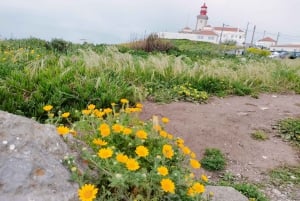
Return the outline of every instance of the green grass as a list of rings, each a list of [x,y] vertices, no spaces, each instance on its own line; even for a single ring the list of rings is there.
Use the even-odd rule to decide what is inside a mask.
[[[259,130],[256,131],[252,133],[251,132],[251,137],[256,140],[263,141],[269,139],[268,135],[263,131]]]
[[[49,42],[33,38],[21,40],[8,40],[0,41],[0,97],[6,97],[0,100],[0,109],[10,112],[40,119],[44,119],[41,107],[47,103],[55,105],[55,109],[64,111],[76,108],[84,108],[88,103],[93,103],[100,107],[109,107],[110,103],[125,97],[130,99],[132,103],[148,99],[161,102],[168,102],[180,100],[196,102],[204,102],[207,97],[214,95],[220,96],[235,95],[256,95],[263,92],[283,92],[294,91],[300,94],[300,62],[296,60],[291,61],[287,60],[277,61],[265,58],[238,57],[234,56],[226,57],[223,53],[225,49],[233,48],[233,46],[218,46],[213,44],[183,40],[170,41],[175,49],[165,52],[157,52],[149,53],[134,50],[121,46],[116,46],[85,44],[74,44],[58,39]]]
[[[211,171],[215,171],[224,170],[226,165],[226,160],[224,156],[220,150],[213,148],[210,148],[206,149],[203,157],[201,160],[202,167],[207,170]]]
[[[285,140],[287,140],[300,147],[300,119],[298,118],[287,118],[289,119],[285,119],[278,122],[278,129],[281,137]]]
[[[300,166],[296,167],[281,167],[271,170],[269,173],[272,183],[273,183],[278,186],[290,184],[300,185]]]

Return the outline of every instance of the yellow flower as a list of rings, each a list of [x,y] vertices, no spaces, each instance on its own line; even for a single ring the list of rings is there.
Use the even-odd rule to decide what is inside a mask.
[[[122,163],[126,163],[128,159],[128,156],[122,153],[118,153],[120,154],[117,154],[116,159],[118,162]]]
[[[132,133],[132,129],[130,128],[124,128],[123,130],[123,134],[126,135],[130,135]]]
[[[160,125],[154,125],[153,128],[155,131],[161,131],[162,129]]]
[[[99,128],[100,133],[102,137],[106,137],[110,135],[110,128],[108,124],[104,123],[102,123]]]
[[[96,197],[96,193],[97,195],[98,190],[94,185],[90,184],[86,184],[84,185],[78,190],[78,194],[80,201],[93,201]]]
[[[172,134],[168,134],[167,137],[168,139],[172,140],[173,139],[173,135]]]
[[[70,115],[70,113],[68,112],[66,112],[61,115],[63,118],[68,118]]]
[[[190,163],[191,167],[193,167],[194,169],[198,169],[202,166],[201,165],[198,161],[194,159],[190,159]]]
[[[136,132],[136,136],[141,139],[147,139],[147,133],[143,130],[139,130]]]
[[[123,131],[122,130],[125,128],[121,125],[119,124],[114,124],[112,127],[112,128],[115,133],[119,133]]]
[[[116,103],[113,102],[112,104],[111,102],[111,106],[114,107],[116,106]]]
[[[162,117],[162,119],[161,119],[163,123],[167,124],[169,121],[170,120],[166,117]]]
[[[43,107],[43,110],[48,112],[54,107],[51,105],[47,105]]]
[[[140,103],[136,103],[136,108],[138,108],[142,109],[143,107],[144,106]]]
[[[144,146],[140,146],[136,147],[135,153],[140,157],[145,157],[149,155],[149,150]]]
[[[192,187],[195,193],[201,194],[202,193],[206,190],[205,189],[204,185],[201,184],[197,182],[195,183],[194,183]]]
[[[64,135],[69,133],[69,131],[70,131],[68,127],[63,126],[59,126],[58,128],[57,126],[57,131],[60,135]]]
[[[180,145],[184,145],[184,140],[182,138],[178,138],[176,141],[177,145],[179,146]]]
[[[87,109],[83,110],[82,109],[82,114],[85,115],[89,115],[91,112],[91,110],[85,110]]]
[[[107,145],[107,142],[98,138],[97,138],[93,140],[93,143],[97,145],[103,146]]]
[[[181,148],[181,149],[183,153],[187,155],[191,153],[191,151],[188,147],[184,146]]]
[[[187,195],[193,197],[195,194],[195,192],[193,188],[191,186],[189,189],[188,187]]]
[[[201,177],[201,178],[204,182],[208,182],[208,180],[207,176],[202,174]]]
[[[96,106],[93,104],[89,104],[87,108],[89,109],[87,110],[94,110]]]
[[[107,108],[103,110],[105,114],[109,114],[112,113],[112,109],[111,108]]]
[[[174,182],[170,179],[162,179],[160,183],[161,184],[161,188],[162,188],[164,192],[175,193],[175,186]]]
[[[113,150],[110,148],[103,148],[98,151],[98,156],[103,159],[106,159],[112,157],[113,153]]]
[[[126,166],[128,170],[134,171],[140,168],[139,164],[135,159],[129,158],[126,162]]]
[[[163,166],[161,166],[157,168],[158,173],[163,176],[164,176],[168,175],[168,171],[167,167]]]
[[[123,104],[128,104],[130,102],[126,99],[124,98],[119,101]]]
[[[166,131],[162,130],[160,131],[159,132],[160,136],[165,137],[163,138],[167,138],[168,134]]]
[[[162,151],[164,156],[167,158],[171,159],[173,157],[174,153],[173,149],[171,145],[166,144],[166,145],[163,146],[163,150]]]
[[[102,118],[105,114],[105,112],[103,112],[97,109],[96,108],[93,112],[95,116],[99,117],[97,118]]]
[[[196,154],[193,152],[191,152],[190,155],[191,158],[195,159],[196,158]]]

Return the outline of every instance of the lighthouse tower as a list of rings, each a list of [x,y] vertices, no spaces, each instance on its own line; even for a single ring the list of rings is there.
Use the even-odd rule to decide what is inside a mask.
[[[197,17],[196,29],[195,30],[197,31],[203,29],[207,24],[208,19],[207,12],[207,7],[205,3],[201,6],[200,16],[199,14]]]

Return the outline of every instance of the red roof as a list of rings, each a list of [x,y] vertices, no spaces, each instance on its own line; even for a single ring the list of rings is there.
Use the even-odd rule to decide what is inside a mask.
[[[242,30],[238,28],[228,27],[214,27],[214,29],[218,31],[222,31],[223,29],[223,31],[234,32],[244,32]]]
[[[275,42],[277,41],[269,37],[265,37],[265,38],[259,40],[259,42]]]
[[[197,31],[193,32],[196,34],[205,35],[215,36],[218,36],[218,34],[213,31],[207,30],[199,30],[201,31]]]

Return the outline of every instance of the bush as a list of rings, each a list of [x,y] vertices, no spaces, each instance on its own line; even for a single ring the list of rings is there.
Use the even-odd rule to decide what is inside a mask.
[[[175,137],[167,132],[164,128],[165,124],[169,121],[165,116],[161,119],[154,117],[149,121],[143,122],[138,117],[138,113],[142,110],[142,105],[137,103],[135,107],[129,107],[129,101],[126,99],[121,99],[120,104],[113,103],[111,108],[98,109],[95,105],[91,104],[84,110],[83,109],[78,121],[71,123],[68,121],[73,115],[78,116],[78,112],[74,114],[65,111],[56,115],[52,112],[53,108],[50,104],[43,108],[48,114],[48,123],[55,123],[57,126],[57,131],[65,140],[69,134],[73,134],[79,142],[75,147],[79,147],[80,157],[79,161],[84,161],[85,167],[80,166],[72,155],[65,157],[65,163],[72,173],[72,179],[80,184],[79,196],[81,201],[85,191],[92,190],[97,200],[143,200],[147,201],[154,200],[202,200],[202,194],[206,188],[204,186],[207,181],[205,174],[199,180],[193,176],[192,169],[200,169],[200,163],[196,160],[196,155],[185,145],[183,140]],[[101,192],[97,194],[97,189]]]
[[[201,161],[201,163],[204,169],[211,171],[216,171],[223,170],[225,167],[226,163],[224,155],[222,154],[220,150],[214,148],[210,148],[205,150],[204,156]]]

